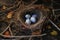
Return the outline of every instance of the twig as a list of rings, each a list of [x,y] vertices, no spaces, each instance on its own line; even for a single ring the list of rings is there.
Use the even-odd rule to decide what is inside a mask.
[[[13,34],[10,27],[9,26],[9,30],[11,34],[12,37],[13,35]]]
[[[11,23],[10,23],[4,31],[0,33],[2,34],[9,28]]]
[[[57,25],[53,23],[53,20],[52,22],[49,18],[49,20],[53,25],[55,27],[60,31],[60,29]]]
[[[36,37],[48,35],[46,33],[44,34],[38,35],[34,35],[22,36],[9,36],[1,35],[0,33],[1,36],[11,38],[20,38],[31,37]]]

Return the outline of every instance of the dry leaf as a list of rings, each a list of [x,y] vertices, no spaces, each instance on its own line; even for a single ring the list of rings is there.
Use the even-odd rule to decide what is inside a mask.
[[[7,16],[7,18],[12,18],[13,12],[9,12]]]

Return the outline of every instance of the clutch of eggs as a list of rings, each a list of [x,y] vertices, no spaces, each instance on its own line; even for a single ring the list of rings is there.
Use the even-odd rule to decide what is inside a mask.
[[[27,14],[25,16],[26,20],[25,23],[30,25],[31,23],[35,23],[36,22],[36,18],[38,16],[34,14],[34,16],[33,14],[31,18],[31,15]]]

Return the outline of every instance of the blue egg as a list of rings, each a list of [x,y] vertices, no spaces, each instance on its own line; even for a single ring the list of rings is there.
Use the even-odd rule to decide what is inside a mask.
[[[36,18],[37,16],[38,15],[34,14],[31,16]]]
[[[36,18],[35,17],[31,17],[31,20],[30,18],[31,22],[35,23],[36,22]]]
[[[27,19],[31,17],[29,14],[26,14],[25,17]]]
[[[31,23],[30,19],[26,19],[25,23],[29,25],[31,24]]]

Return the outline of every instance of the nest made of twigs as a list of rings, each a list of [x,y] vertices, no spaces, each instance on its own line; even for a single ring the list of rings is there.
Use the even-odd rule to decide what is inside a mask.
[[[41,25],[45,20],[47,16],[47,11],[50,11],[46,8],[43,7],[45,6],[37,5],[33,5],[21,11],[19,15],[18,14],[19,18],[18,18],[20,22],[21,22],[24,27],[25,25],[25,27],[30,29],[35,28],[39,25]],[[31,11],[33,10],[38,10],[40,12],[38,13],[37,11],[38,16],[38,20],[35,24],[27,25],[24,21],[24,17],[23,19],[24,14],[27,14],[24,12]]]

